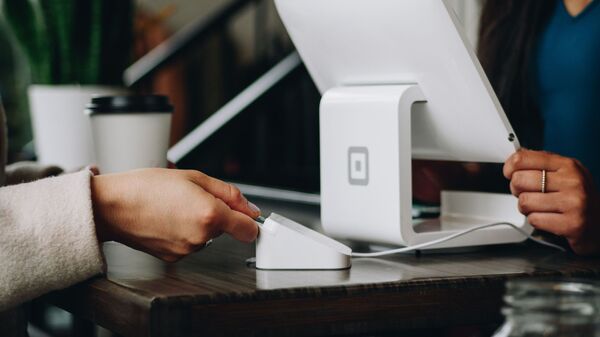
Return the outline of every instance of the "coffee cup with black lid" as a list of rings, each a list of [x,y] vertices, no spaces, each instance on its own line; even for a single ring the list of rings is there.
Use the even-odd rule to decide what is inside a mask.
[[[141,168],[166,167],[173,107],[166,96],[154,95],[132,95],[127,96],[112,96],[94,97],[84,110],[90,119],[98,168],[102,174],[121,172]]]

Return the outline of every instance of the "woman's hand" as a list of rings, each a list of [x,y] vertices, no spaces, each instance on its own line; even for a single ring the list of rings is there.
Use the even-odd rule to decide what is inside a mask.
[[[96,176],[92,178],[92,200],[99,241],[116,241],[146,252],[166,261],[173,262],[203,247],[205,243],[226,232],[242,242],[251,242],[257,237],[258,228],[253,219],[260,215],[258,208],[247,201],[236,187],[196,171],[189,171],[158,169],[145,169],[118,174]]]
[[[544,230],[566,238],[574,251],[579,254],[588,255],[600,252],[600,199],[592,178],[588,170],[577,160],[545,152],[522,150],[511,156],[506,162],[504,168],[504,176],[510,180],[511,192],[519,198],[519,210],[528,217],[529,223],[537,229]],[[542,193],[542,170],[546,170],[546,193]]]

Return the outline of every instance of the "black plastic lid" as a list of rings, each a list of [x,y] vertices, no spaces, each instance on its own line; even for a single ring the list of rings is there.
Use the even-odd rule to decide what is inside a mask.
[[[86,112],[91,115],[100,114],[138,113],[173,113],[173,106],[171,105],[167,96],[157,95],[125,95],[123,96],[101,96],[92,98],[91,102],[86,107]]]

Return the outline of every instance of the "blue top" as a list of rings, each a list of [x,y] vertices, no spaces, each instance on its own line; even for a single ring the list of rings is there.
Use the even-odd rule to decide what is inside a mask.
[[[575,158],[581,161],[591,172],[596,182],[600,184],[600,0],[595,0],[578,16],[572,17],[567,10],[563,0],[556,0],[557,4],[549,21],[541,34],[534,64],[535,101],[539,106],[544,128],[544,150]]]

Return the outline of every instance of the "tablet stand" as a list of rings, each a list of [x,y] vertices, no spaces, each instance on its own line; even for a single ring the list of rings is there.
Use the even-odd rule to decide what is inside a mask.
[[[510,195],[472,192],[443,192],[441,198],[441,217],[437,219],[413,224],[412,213],[412,114],[425,112],[426,97],[417,84],[338,87],[330,90],[323,96],[320,109],[321,163],[321,211],[323,227],[328,234],[338,238],[365,242],[407,246],[430,241],[479,225],[501,222],[511,222],[530,233],[532,229],[526,222],[525,217],[518,212],[517,199]],[[502,226],[481,230],[440,245],[434,248],[448,248],[519,242],[526,240],[521,234],[508,226]]]

